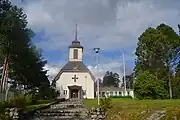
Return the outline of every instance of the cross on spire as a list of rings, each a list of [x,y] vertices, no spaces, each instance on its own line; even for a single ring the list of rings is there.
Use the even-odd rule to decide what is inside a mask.
[[[75,80],[74,81],[75,83],[78,78],[75,74],[74,77],[71,78]]]
[[[75,35],[75,39],[77,42],[77,23],[76,26]]]

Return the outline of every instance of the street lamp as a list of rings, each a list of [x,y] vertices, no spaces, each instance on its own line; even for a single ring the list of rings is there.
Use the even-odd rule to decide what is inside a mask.
[[[97,73],[98,71],[98,63],[99,65],[98,57],[100,49],[101,48],[94,48],[95,54],[96,52],[96,56],[97,68]],[[98,101],[98,106],[100,104],[99,101],[99,81],[97,77],[97,89],[98,95],[97,93]]]

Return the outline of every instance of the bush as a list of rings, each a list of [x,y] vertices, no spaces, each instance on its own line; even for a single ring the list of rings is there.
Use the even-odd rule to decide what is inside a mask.
[[[29,95],[25,95],[27,96],[23,95],[25,94],[19,93],[14,97],[15,98],[11,100],[14,105],[15,106],[19,108],[23,108],[27,105],[33,104],[32,103],[32,97]]]
[[[104,110],[105,112],[112,108],[112,102],[111,98],[104,98],[100,99],[100,108]]]
[[[180,91],[179,93],[180,89],[180,77],[174,77],[172,81],[172,89],[173,95],[173,99],[180,99]]]
[[[13,103],[10,101],[2,101],[4,102],[0,102],[1,106],[0,107],[0,113],[3,113],[5,109],[6,108],[10,108],[15,107]]]
[[[145,71],[138,75],[134,85],[135,98],[136,96],[139,99],[164,99],[168,97],[168,95],[166,89],[165,89],[161,80],[157,79],[157,77],[151,74],[147,71]]]
[[[0,102],[1,106],[0,107],[0,112],[2,112],[6,109],[4,108],[13,108],[11,107],[23,108],[27,105],[30,105],[32,101],[30,96],[24,96],[24,94],[15,94],[17,95],[13,98],[7,101]]]

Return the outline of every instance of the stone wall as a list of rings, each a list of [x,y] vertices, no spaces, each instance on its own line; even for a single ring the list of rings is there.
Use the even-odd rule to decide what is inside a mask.
[[[88,110],[88,115],[91,119],[92,120],[105,120],[106,117],[105,112],[105,111],[100,108],[92,108],[89,112]]]
[[[19,110],[16,108],[6,108],[5,111],[5,115],[6,119],[17,120],[19,119]]]
[[[6,108],[4,112],[6,119],[15,120],[27,120],[31,118],[35,113],[37,110],[45,109],[50,108],[50,106],[57,103],[58,101],[57,100],[53,102],[46,105],[35,108],[29,110],[25,110],[18,108]]]

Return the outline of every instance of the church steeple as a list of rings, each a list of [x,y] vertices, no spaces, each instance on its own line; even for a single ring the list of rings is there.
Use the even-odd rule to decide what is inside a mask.
[[[77,25],[76,23],[75,35],[75,41],[77,41]]]
[[[80,44],[80,41],[78,41],[77,36],[77,25],[76,23],[75,36],[75,40],[71,42],[73,43],[69,46],[69,61],[82,61],[83,46]]]

